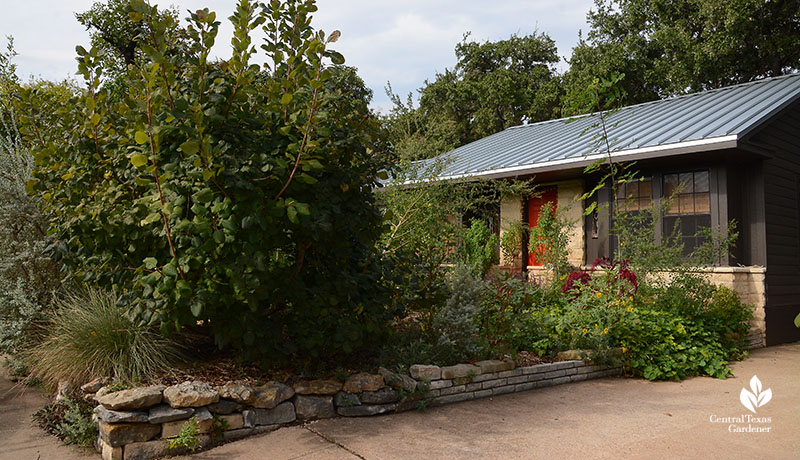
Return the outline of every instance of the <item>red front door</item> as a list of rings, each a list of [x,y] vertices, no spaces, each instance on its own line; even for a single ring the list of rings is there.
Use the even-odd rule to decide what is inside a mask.
[[[542,208],[547,202],[554,202],[554,207],[557,206],[557,187],[550,187],[541,191],[539,196],[529,198],[528,211],[529,229],[536,227]],[[534,246],[529,245],[528,254],[528,266],[542,266],[542,262],[537,260],[536,253],[541,251]]]

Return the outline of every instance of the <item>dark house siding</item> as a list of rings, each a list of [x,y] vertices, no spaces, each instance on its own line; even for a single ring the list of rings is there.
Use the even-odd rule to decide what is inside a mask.
[[[763,180],[763,215],[765,224],[766,266],[766,307],[767,345],[774,345],[800,339],[800,329],[794,327],[793,320],[800,311],[800,102],[795,102],[749,138],[748,143],[766,151],[770,157],[762,162]]]

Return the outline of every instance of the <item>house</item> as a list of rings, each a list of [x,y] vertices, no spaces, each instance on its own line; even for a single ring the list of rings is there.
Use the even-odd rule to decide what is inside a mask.
[[[731,287],[756,308],[751,337],[755,346],[773,345],[800,339],[800,331],[792,323],[800,308],[800,75],[789,75],[622,108],[607,117],[608,139],[613,140],[611,157],[618,163],[633,162],[644,180],[626,185],[625,195],[635,197],[624,206],[645,206],[671,194],[678,184],[683,184],[680,195],[662,219],[663,229],[670,229],[679,218],[685,245],[689,249],[698,243],[696,231],[700,227],[724,228],[729,220],[736,219],[739,234],[733,252],[717,266],[706,268],[713,282]],[[608,155],[596,147],[598,114],[570,120],[560,119],[513,127],[445,153],[446,164],[440,178],[449,180],[532,178],[543,187],[541,196],[529,199],[510,198],[497,205],[501,223],[520,220],[534,226],[543,202],[554,201],[558,207],[566,206],[598,183],[598,177],[584,175],[584,167]],[[582,216],[586,203],[569,208],[573,218],[582,222],[572,233],[570,241],[570,262],[577,266],[590,264],[595,258],[613,255],[614,238],[609,235],[610,212]],[[593,198],[613,209],[610,190],[602,189]],[[535,258],[522,256],[531,271],[538,270]]]

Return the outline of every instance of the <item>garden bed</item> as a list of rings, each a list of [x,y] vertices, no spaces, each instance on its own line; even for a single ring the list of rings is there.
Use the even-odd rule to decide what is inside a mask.
[[[158,385],[109,392],[109,387],[98,388],[99,381],[84,386],[88,398],[100,403],[93,411],[100,427],[96,447],[105,460],[143,460],[168,455],[174,455],[224,442],[274,430],[280,427],[302,421],[338,417],[356,417],[371,416],[435,406],[619,374],[621,369],[598,366],[579,360],[565,361],[518,367],[511,361],[488,360],[475,363],[441,367],[432,365],[412,365],[407,374],[396,373],[382,367],[377,374],[361,373],[353,374],[343,382],[335,379],[300,381],[292,386],[274,382],[256,386],[243,382],[230,382],[216,387],[200,381],[186,382],[170,386]]]

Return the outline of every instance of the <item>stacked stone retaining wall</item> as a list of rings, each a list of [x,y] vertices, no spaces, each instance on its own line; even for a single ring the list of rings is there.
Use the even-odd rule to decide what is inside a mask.
[[[475,363],[443,367],[427,365],[412,365],[406,375],[380,368],[376,374],[362,373],[354,374],[344,382],[333,380],[302,381],[292,386],[274,382],[256,386],[241,382],[231,382],[216,388],[202,382],[186,382],[168,387],[161,385],[109,392],[108,387],[98,388],[97,382],[84,385],[84,389],[99,405],[94,409],[100,432],[95,446],[105,460],[146,460],[157,457],[186,453],[188,448],[175,444],[183,429],[185,439],[189,425],[197,428],[194,437],[197,448],[269,431],[300,421],[329,418],[370,416],[440,405],[528,390],[536,388],[620,374],[620,368],[606,368],[575,360],[520,367],[509,361],[489,360]]]

